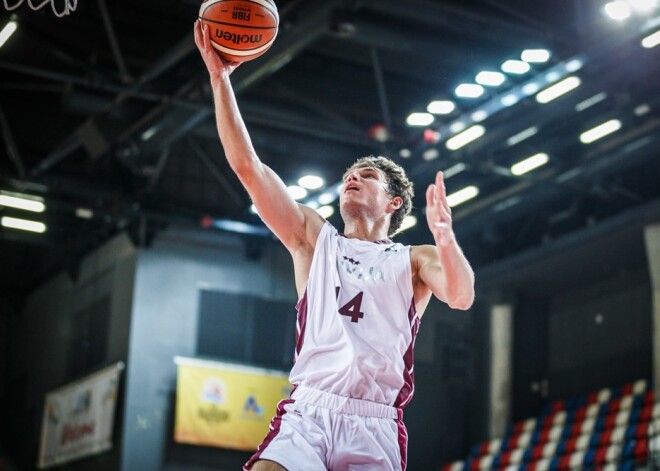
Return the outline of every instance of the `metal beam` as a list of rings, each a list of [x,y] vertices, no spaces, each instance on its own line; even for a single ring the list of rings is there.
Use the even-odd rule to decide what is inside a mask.
[[[105,0],[96,0],[101,13],[101,17],[103,22],[110,45],[113,56],[119,70],[119,76],[122,83],[130,83],[132,79],[125,62],[119,44],[107,7]]]
[[[14,164],[16,168],[19,179],[24,179],[26,173],[24,164],[17,147],[10,129],[3,109],[0,106],[0,130],[4,139],[7,152],[10,159]]]

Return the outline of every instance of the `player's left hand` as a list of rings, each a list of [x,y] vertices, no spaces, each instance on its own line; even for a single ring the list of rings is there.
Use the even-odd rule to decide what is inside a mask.
[[[426,212],[427,223],[435,239],[436,245],[443,246],[449,245],[455,240],[452,225],[452,216],[451,209],[447,201],[446,192],[443,173],[439,171],[436,176],[435,184],[429,185],[426,194],[427,203]]]

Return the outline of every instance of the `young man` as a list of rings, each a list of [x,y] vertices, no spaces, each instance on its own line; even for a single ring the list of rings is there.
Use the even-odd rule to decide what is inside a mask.
[[[289,376],[294,389],[290,399],[281,402],[266,438],[244,469],[256,471],[275,471],[360,470],[367,471],[404,470],[406,466],[407,433],[402,421],[402,409],[411,399],[413,392],[413,345],[422,315],[432,295],[456,309],[469,309],[474,299],[474,275],[454,237],[450,209],[447,203],[442,172],[427,190],[427,222],[437,245],[407,247],[389,240],[411,208],[412,186],[401,167],[383,157],[369,157],[358,160],[346,173],[340,195],[340,209],[345,226],[342,235],[311,208],[296,203],[289,195],[281,179],[258,159],[239,111],[229,77],[237,64],[223,63],[210,44],[208,29],[196,22],[195,41],[209,72],[214,97],[218,131],[228,162],[248,192],[262,219],[287,248],[293,258],[296,286],[299,297],[295,363]]]

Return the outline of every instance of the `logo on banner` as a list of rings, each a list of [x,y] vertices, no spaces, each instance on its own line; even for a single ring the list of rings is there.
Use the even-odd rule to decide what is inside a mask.
[[[247,419],[251,419],[262,420],[264,412],[263,407],[259,405],[255,396],[250,395],[244,404],[242,414],[242,418]]]
[[[203,401],[218,405],[222,404],[226,402],[226,388],[224,384],[216,377],[210,377],[205,379],[202,390],[201,398]]]

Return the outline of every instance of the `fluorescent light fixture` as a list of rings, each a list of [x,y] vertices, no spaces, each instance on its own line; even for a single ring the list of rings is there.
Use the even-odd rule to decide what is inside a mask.
[[[633,9],[642,13],[647,13],[653,10],[658,4],[658,0],[628,0],[628,2]]]
[[[13,34],[16,30],[18,25],[15,20],[10,20],[3,28],[0,32],[0,47],[2,47],[6,42]]]
[[[325,182],[323,178],[315,175],[305,175],[298,180],[298,184],[302,187],[309,190],[316,190],[324,186]]]
[[[307,195],[307,191],[303,188],[300,186],[295,185],[291,185],[287,187],[287,190],[289,194],[292,198],[296,200],[300,200],[306,197]]]
[[[479,188],[473,185],[470,185],[458,191],[447,196],[447,201],[450,207],[454,207],[466,202],[467,201],[474,198],[479,195]]]
[[[631,14],[631,9],[629,4],[622,0],[616,0],[606,4],[604,7],[605,12],[610,18],[615,20],[620,21],[627,19]]]
[[[151,127],[142,133],[141,137],[142,141],[147,141],[157,133],[159,126],[156,126],[156,125]]]
[[[584,64],[582,60],[578,59],[574,59],[565,64],[565,70],[570,73],[574,72],[582,68]],[[549,75],[551,74],[548,74],[548,80],[550,80]]]
[[[318,200],[321,205],[326,205],[330,204],[335,201],[336,197],[337,197],[335,193],[328,192],[321,194],[318,198]]]
[[[324,219],[327,219],[331,217],[335,212],[334,206],[326,205],[322,206],[317,209],[316,208],[317,213],[321,215]]]
[[[571,76],[543,90],[536,95],[536,100],[540,103],[545,104],[571,91],[580,86],[581,82],[580,78],[575,76]]]
[[[509,94],[505,96],[500,100],[503,106],[511,106],[517,103],[519,100],[518,96],[514,94]]]
[[[545,49],[527,49],[522,52],[521,57],[522,60],[529,63],[544,63],[548,61],[550,57],[550,52]]]
[[[455,90],[456,96],[463,98],[477,98],[484,94],[484,89],[481,85],[475,84],[460,84]]]
[[[526,95],[531,95],[537,92],[540,88],[539,84],[535,82],[532,82],[525,84],[522,88],[523,93]]]
[[[417,225],[418,220],[417,220],[416,216],[412,215],[409,215],[405,217],[396,233],[397,234],[398,234],[413,227]]]
[[[475,122],[480,122],[488,118],[488,113],[484,110],[477,110],[471,114],[471,119]]]
[[[548,163],[550,157],[545,153],[538,153],[519,162],[513,165],[510,169],[513,174],[517,176],[523,175],[544,165]]]
[[[76,207],[75,214],[78,218],[84,219],[88,219],[88,220],[93,218],[94,214],[92,210],[87,208],[79,208],[81,207],[77,208]]]
[[[660,30],[659,30],[654,33],[644,38],[641,42],[642,46],[645,48],[652,48],[660,44]]]
[[[445,180],[450,178],[466,170],[467,166],[464,163],[460,162],[443,171],[443,175]]]
[[[546,82],[549,83],[553,83],[557,81],[557,80],[561,78],[561,73],[555,70],[548,72],[545,77]]]
[[[456,121],[449,126],[450,131],[455,134],[460,132],[464,130],[466,128],[466,124],[462,121]]]
[[[589,144],[593,142],[619,130],[622,126],[621,121],[616,119],[612,119],[597,126],[587,131],[583,132],[580,136],[580,141],[585,144]]]
[[[47,229],[46,225],[40,222],[10,217],[1,217],[0,224],[5,227],[22,230],[32,232],[40,233],[44,233]]]
[[[424,113],[416,112],[412,113],[408,116],[406,121],[409,126],[427,126],[433,123],[434,119],[433,115],[429,113]]]
[[[512,146],[516,145],[525,140],[537,134],[539,130],[539,128],[535,126],[532,126],[514,135],[507,139],[508,146]]]
[[[529,63],[523,61],[517,60],[508,60],[502,64],[501,68],[504,72],[512,74],[523,74],[528,72],[531,68]]]
[[[634,111],[635,116],[642,116],[649,113],[651,109],[649,105],[645,103],[635,107]]]
[[[449,114],[453,112],[455,108],[455,104],[451,101],[447,100],[435,100],[428,104],[427,109],[428,113],[444,115]]]
[[[28,195],[24,195],[16,193],[2,191],[0,194],[0,206],[10,207],[23,210],[41,213],[45,211],[45,205],[42,198]]]
[[[506,76],[500,72],[492,71],[482,71],[477,75],[475,79],[478,84],[488,86],[500,86],[506,80]]]
[[[603,101],[607,98],[607,94],[605,92],[601,92],[579,103],[575,107],[576,112],[581,112]]]
[[[451,150],[457,150],[474,141],[478,139],[484,135],[486,130],[483,126],[479,125],[475,125],[456,135],[449,139],[446,144],[447,148]]]
[[[438,158],[440,154],[438,150],[435,148],[429,148],[431,149],[427,149],[422,155],[422,158],[426,161],[434,160],[434,159]]]
[[[412,153],[410,149],[406,148],[402,148],[401,150],[400,148],[399,155],[400,157],[406,159],[411,157],[412,155]]]

